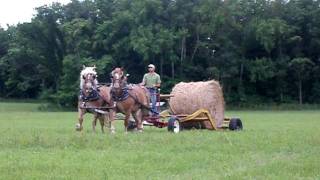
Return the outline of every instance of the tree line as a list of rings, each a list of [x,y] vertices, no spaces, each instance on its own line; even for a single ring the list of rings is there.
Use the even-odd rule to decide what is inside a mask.
[[[63,5],[56,3],[36,8],[36,13],[30,23],[24,23],[0,29],[0,92],[2,98],[35,98],[44,99],[65,106],[75,106],[79,88],[79,74],[83,65],[97,65],[99,82],[109,82],[109,74],[114,67],[121,66],[131,75],[128,81],[138,84],[146,70],[146,64],[154,63],[162,79],[162,92],[169,92],[176,83],[182,81],[197,81],[215,79],[222,85],[226,102],[231,104],[252,103],[320,103],[320,0],[174,0],[72,0],[69,4]]]

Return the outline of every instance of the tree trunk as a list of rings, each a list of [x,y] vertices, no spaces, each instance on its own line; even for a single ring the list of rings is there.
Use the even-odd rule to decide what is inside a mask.
[[[160,75],[162,78],[163,74],[163,56],[161,56],[160,59]]]
[[[172,79],[176,78],[175,77],[174,63],[175,62],[171,61],[171,69]]]
[[[199,47],[200,41],[199,33],[197,31],[197,38],[195,47],[193,52],[191,58],[190,62],[193,64],[193,60],[197,51]]]
[[[181,43],[181,47],[180,62],[180,77],[182,77],[182,68],[183,64],[186,54],[186,38],[185,35],[182,39]],[[172,63],[172,67],[174,67],[174,63]],[[174,72],[174,68],[173,71]],[[174,77],[174,73],[173,74]]]
[[[243,63],[241,63],[240,68],[239,82],[239,89],[240,89],[242,85],[243,74],[243,70],[244,66],[243,68]]]
[[[302,81],[299,77],[299,83],[298,81],[299,85],[299,103],[301,106],[303,102],[302,91]]]
[[[239,80],[238,89],[238,97],[240,101],[244,93],[242,92],[244,92],[243,87],[243,70],[244,66],[243,63],[241,63],[240,68]]]

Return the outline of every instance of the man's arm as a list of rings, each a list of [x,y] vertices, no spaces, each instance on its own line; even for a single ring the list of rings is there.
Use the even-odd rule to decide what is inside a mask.
[[[161,84],[161,82],[160,75],[157,76],[157,81],[155,85],[156,88],[160,88]]]
[[[146,82],[145,77],[146,79],[146,73],[143,77],[143,79],[141,83],[139,84],[142,86],[146,85],[145,84],[145,80]]]

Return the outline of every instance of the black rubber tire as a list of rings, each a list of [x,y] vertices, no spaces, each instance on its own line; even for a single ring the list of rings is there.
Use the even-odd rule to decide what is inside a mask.
[[[178,133],[182,130],[181,127],[181,125],[177,117],[172,116],[172,117],[169,118],[168,123],[168,127],[167,127],[169,132]],[[175,124],[178,124],[178,126],[177,128]]]
[[[137,129],[137,126],[135,122],[136,121],[129,121],[128,125],[128,129],[127,127],[128,131],[131,131],[135,129],[136,127]]]
[[[229,129],[233,131],[238,131],[243,129],[242,120],[241,122],[240,118],[231,118],[229,124]]]

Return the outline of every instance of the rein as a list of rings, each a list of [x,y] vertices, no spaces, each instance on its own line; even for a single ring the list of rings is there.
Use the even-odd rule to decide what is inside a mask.
[[[113,100],[117,102],[120,102],[125,100],[129,97],[133,98],[134,101],[142,107],[153,113],[159,114],[158,112],[154,112],[149,106],[150,105],[145,105],[138,100],[138,98],[130,93],[129,93],[128,89],[129,90],[127,83],[126,83],[123,85],[121,81],[118,79],[121,78],[123,74],[120,74],[120,77],[119,76],[116,76],[116,73],[111,75],[114,77],[116,77],[119,82],[118,81],[120,87],[119,88],[115,88],[114,85],[115,81],[116,80],[112,79],[112,84],[111,95]],[[116,93],[117,89],[119,91],[120,88],[122,92],[120,96],[117,96]]]
[[[155,114],[160,114],[158,112],[153,110],[153,109],[148,106],[147,106],[142,103],[135,97],[129,93],[129,96],[133,98],[135,101],[136,102],[142,106],[144,108]]]
[[[115,93],[114,95],[113,90],[111,91],[113,100],[116,101],[122,101],[126,100],[129,96],[134,99],[134,101],[140,105],[144,108],[148,110],[153,113],[158,114],[159,114],[159,113],[153,110],[148,106],[145,105],[138,100],[136,96],[135,96],[130,93],[129,93],[128,89],[129,90],[127,86],[121,89],[124,90],[124,93],[121,94],[123,95],[119,97],[115,96]]]

